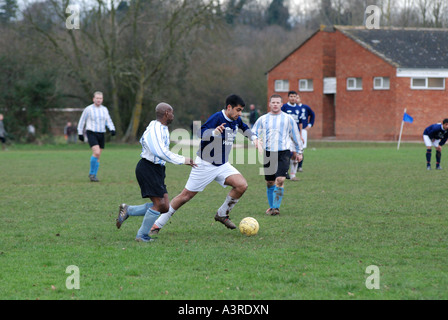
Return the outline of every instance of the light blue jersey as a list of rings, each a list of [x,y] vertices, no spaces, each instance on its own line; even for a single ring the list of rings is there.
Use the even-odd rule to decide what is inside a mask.
[[[110,131],[115,131],[115,127],[110,116],[107,108],[102,105],[98,107],[93,104],[85,108],[80,118],[77,130],[79,135],[83,135],[84,125],[86,128],[86,130],[99,133],[106,133],[106,125]]]

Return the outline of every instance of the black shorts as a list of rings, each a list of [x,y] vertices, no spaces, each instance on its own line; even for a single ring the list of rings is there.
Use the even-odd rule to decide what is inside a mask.
[[[290,162],[290,157],[291,153],[289,150],[275,152],[265,151],[264,158],[264,165],[265,181],[274,181],[278,177],[286,177],[289,168]]]
[[[147,198],[154,197],[163,198],[167,191],[165,183],[165,166],[159,165],[147,160],[142,158],[138,163],[135,170],[137,180],[139,184],[141,190],[142,198]]]
[[[6,139],[4,137],[0,137],[1,144],[2,143],[6,143]]]
[[[90,147],[97,145],[102,149],[104,149],[105,145],[105,140],[104,133],[89,131],[90,130],[86,131],[87,136]]]

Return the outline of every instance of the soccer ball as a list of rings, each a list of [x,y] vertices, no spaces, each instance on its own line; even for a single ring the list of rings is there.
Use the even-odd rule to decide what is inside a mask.
[[[239,225],[239,229],[242,234],[248,236],[252,236],[257,234],[259,229],[259,224],[257,220],[251,217],[247,217],[243,219],[242,219]]]

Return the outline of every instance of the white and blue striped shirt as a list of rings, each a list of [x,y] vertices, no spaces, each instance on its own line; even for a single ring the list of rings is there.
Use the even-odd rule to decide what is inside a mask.
[[[292,117],[283,112],[276,114],[269,113],[262,116],[258,119],[252,128],[253,134],[257,136],[257,139],[263,138],[263,146],[265,150],[275,152],[287,150],[292,150],[298,153],[303,153],[303,144],[300,138],[300,133],[296,123]],[[292,143],[294,148],[290,148]]]
[[[164,166],[166,162],[180,165],[185,163],[185,157],[179,155],[174,153],[169,150],[170,142],[170,136],[169,132],[168,127],[164,125],[159,121],[153,119],[150,123],[141,137],[140,142],[142,146],[142,150],[141,157],[150,161],[155,164],[159,164]]]
[[[78,126],[78,134],[83,135],[84,126],[86,126],[86,130],[94,132],[102,133],[106,132],[106,125],[110,131],[115,131],[115,127],[110,116],[107,108],[102,105],[98,107],[93,104],[86,107],[83,112],[80,118]]]

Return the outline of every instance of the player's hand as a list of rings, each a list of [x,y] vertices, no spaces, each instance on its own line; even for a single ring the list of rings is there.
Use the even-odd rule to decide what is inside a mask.
[[[116,131],[114,130],[112,130],[111,133],[112,136],[115,136],[116,135]]]
[[[184,164],[187,165],[191,166],[192,167],[197,167],[197,165],[193,160],[193,159],[185,157],[185,161]]]
[[[82,135],[78,135],[78,139],[83,142],[84,142],[84,136]]]
[[[223,133],[225,129],[225,124],[227,123],[223,123],[217,127],[214,131],[217,135],[218,133],[221,134]]]

